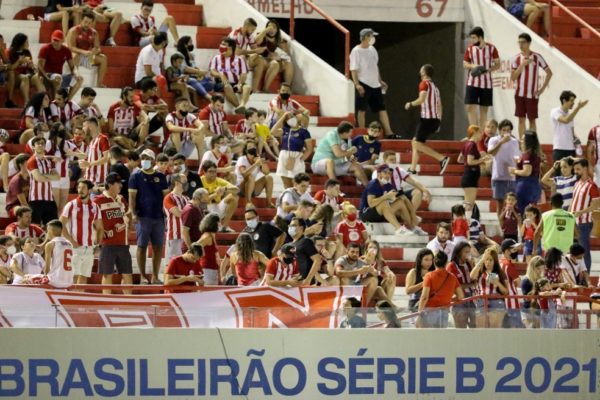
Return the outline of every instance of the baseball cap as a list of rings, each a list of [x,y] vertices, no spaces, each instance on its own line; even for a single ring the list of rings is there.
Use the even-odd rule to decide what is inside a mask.
[[[282,254],[289,256],[295,256],[296,254],[296,249],[292,244],[288,243],[283,245],[280,250]]]
[[[105,183],[106,185],[113,184],[119,182],[123,183],[124,182],[121,178],[120,175],[115,172],[112,172],[108,174],[105,179]]]
[[[371,35],[376,36],[379,34],[372,29],[370,28],[365,28],[361,30],[359,36],[360,34],[360,40],[362,40],[366,37]]]
[[[149,149],[145,149],[140,155],[140,157],[141,157],[145,156],[150,158],[154,160],[155,158],[155,154],[153,150]]]
[[[54,41],[60,41],[64,40],[64,35],[62,31],[60,30],[54,30],[51,35],[51,40]]]
[[[501,251],[503,252],[509,249],[514,248],[519,246],[519,242],[518,244],[514,239],[505,239],[501,244]]]
[[[388,164],[383,164],[378,166],[376,171],[379,172],[385,172],[391,170],[391,169]]]

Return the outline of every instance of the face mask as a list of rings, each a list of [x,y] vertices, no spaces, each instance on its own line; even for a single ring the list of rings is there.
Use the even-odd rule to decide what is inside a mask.
[[[518,252],[511,252],[511,255],[510,253],[511,260],[517,260],[518,258]]]
[[[228,147],[224,145],[223,146],[219,146],[219,152],[222,153],[226,153],[228,149]]]
[[[187,50],[191,52],[192,51],[194,50],[194,45],[188,45],[187,48]]]
[[[152,161],[150,160],[142,160],[141,163],[141,167],[143,170],[147,170],[152,168]]]
[[[293,226],[289,227],[288,228],[288,234],[290,237],[294,237],[295,236],[297,232],[296,227],[291,227]]]
[[[292,117],[287,120],[287,125],[290,127],[295,127],[297,125],[297,121],[298,122],[296,117]]]
[[[350,214],[346,216],[346,219],[351,222],[353,222],[357,220],[357,215],[355,214]]]
[[[41,134],[43,134],[44,139],[48,140],[50,135],[50,132],[49,131],[45,131]]]
[[[478,41],[473,44],[473,45],[477,47],[479,47],[481,43],[482,42]]]
[[[246,222],[247,226],[251,229],[255,229],[257,227],[258,223],[258,219],[254,218],[256,219],[247,220]]]
[[[251,148],[246,151],[246,154],[252,157],[256,157],[257,155],[257,150],[255,148]]]
[[[188,115],[188,111],[179,110],[179,112],[182,117],[186,117]]]
[[[284,257],[283,259],[284,263],[289,264],[293,263],[293,262],[295,258],[293,257]]]
[[[226,46],[219,46],[219,53],[221,54],[225,54],[227,51],[228,47]]]
[[[290,94],[288,93],[280,93],[280,98],[285,101],[289,99],[290,98]]]
[[[375,136],[368,135],[369,140],[372,141],[374,141],[379,137]]]
[[[375,37],[371,37],[369,40],[369,45],[372,46],[375,44],[376,40],[376,38]]]
[[[9,246],[6,251],[8,255],[14,255],[16,252],[16,248],[13,244],[12,246]]]

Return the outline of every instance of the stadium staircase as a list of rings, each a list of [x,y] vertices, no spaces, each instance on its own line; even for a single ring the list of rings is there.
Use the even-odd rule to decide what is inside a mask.
[[[403,285],[409,269],[413,267],[416,254],[434,236],[436,224],[441,221],[450,221],[450,206],[463,201],[459,182],[463,167],[455,161],[463,143],[450,141],[430,141],[432,147],[443,153],[451,155],[452,161],[444,176],[440,176],[438,162],[423,155],[417,179],[431,190],[433,196],[430,202],[422,205],[418,213],[422,220],[422,227],[430,236],[393,236],[390,224],[369,224],[371,235],[382,243],[384,257],[397,276],[396,300],[402,305],[406,305]],[[206,66],[210,58],[214,55],[222,37],[230,31],[231,27],[203,26],[203,8],[192,0],[156,0],[153,14],[158,22],[168,14],[173,15],[177,23],[180,36],[189,35],[196,39],[195,57],[199,66]],[[120,88],[133,84],[135,64],[139,48],[132,44],[129,25],[123,25],[116,36],[117,48],[103,47],[103,52],[108,55],[109,66],[105,81],[107,88],[96,88],[98,95],[96,102],[105,114],[110,104],[119,99]],[[40,43],[48,43],[52,30],[60,28],[59,24],[25,20],[28,14],[40,16],[42,11],[41,7],[28,7],[16,12],[13,20],[3,20],[0,29],[8,43],[16,32],[23,32],[28,35],[32,53],[36,59]],[[495,202],[491,199],[490,177],[482,177],[478,194],[478,203],[481,213],[481,222],[487,234],[496,240],[500,240],[498,223],[495,214]],[[311,111],[310,130],[312,135],[318,142],[326,132],[336,126],[342,119],[320,116],[319,96],[295,95],[292,96]],[[410,142],[406,140],[382,140],[382,150],[395,150],[398,154],[398,162],[406,166],[410,159]],[[0,108],[0,127],[7,129],[16,139],[21,110]],[[354,178],[342,177],[342,191],[348,200],[358,206],[363,187],[359,186]],[[261,220],[268,221],[274,217],[275,209],[266,208],[264,195],[255,200]],[[238,234],[218,233],[217,239],[221,256],[235,240]],[[237,233],[244,228],[243,211],[246,203],[241,199],[231,226]],[[139,3],[118,3],[110,3],[116,10],[124,11],[125,19],[139,10]],[[250,106],[265,109],[273,94],[258,94],[252,96]],[[311,175],[313,193],[321,188],[327,178]],[[1,230],[10,222],[4,211],[4,195],[2,195],[0,225]],[[600,260],[600,239],[593,239],[593,260]],[[12,154],[17,154],[23,150],[23,145],[10,144],[5,147]],[[130,231],[131,254],[135,259],[136,249],[135,231]],[[274,196],[278,196],[283,189],[280,179],[276,176]],[[96,81],[93,73],[81,69],[87,83]],[[106,33],[107,25],[98,23],[97,28],[103,38]],[[6,90],[0,87],[0,106],[6,99]],[[230,123],[234,123],[241,117],[230,113],[227,118]],[[198,168],[198,159],[189,159],[189,168]],[[592,266],[596,276],[600,271],[600,262]],[[551,160],[551,148],[544,145],[544,151]],[[170,44],[167,53],[167,61],[175,49]],[[99,275],[94,274],[92,283],[100,283]],[[525,264],[519,263],[519,271],[525,273]],[[173,95],[165,98],[173,107]],[[275,162],[269,162],[271,171],[275,171]],[[16,103],[22,106],[22,100],[17,94]],[[280,82],[276,81],[271,89],[276,90]],[[137,273],[134,281],[140,281]],[[134,271],[137,264],[134,259]],[[306,170],[310,171],[309,163]]]

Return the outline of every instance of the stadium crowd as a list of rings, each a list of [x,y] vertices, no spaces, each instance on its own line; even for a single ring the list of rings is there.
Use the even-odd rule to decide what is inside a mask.
[[[16,108],[14,93],[18,87],[24,100],[19,136],[12,139],[6,130],[0,129],[0,173],[6,196],[6,212],[14,220],[0,237],[0,283],[25,284],[48,283],[57,287],[87,283],[96,264],[103,284],[111,284],[115,271],[126,286],[134,282],[130,237],[135,237],[139,282],[169,285],[269,285],[273,286],[332,285],[364,285],[367,304],[377,300],[377,310],[387,327],[398,327],[393,296],[397,277],[384,260],[380,243],[370,237],[367,223],[391,223],[397,236],[428,235],[420,226],[419,207],[433,196],[417,177],[421,152],[438,160],[443,175],[451,159],[425,144],[439,129],[443,111],[433,65],[422,65],[417,98],[406,103],[405,108],[420,107],[420,121],[412,142],[412,161],[407,169],[401,167],[398,153],[381,150],[380,138],[398,138],[391,130],[383,96],[388,88],[379,73],[375,39],[378,34],[371,29],[360,30],[360,43],[351,51],[350,64],[355,87],[359,134],[351,122],[342,122],[316,143],[310,134],[309,110],[292,97],[294,71],[288,45],[274,19],[261,28],[250,17],[220,42],[219,53],[204,66],[193,60],[194,43],[189,36],[180,36],[172,16],[158,24],[152,14],[153,0],[141,1],[139,14],[128,21],[140,47],[133,87],[125,87],[107,111],[95,105],[96,90],[79,73],[80,68],[98,68],[95,86],[101,88],[109,61],[99,45],[116,46],[115,37],[123,15],[96,0],[77,3],[67,0],[50,0],[43,19],[63,24],[40,49],[35,63],[25,34],[16,34],[8,47],[0,40],[0,79],[9,91],[5,107]],[[546,301],[503,299],[465,303],[452,308],[455,327],[557,327],[574,323],[557,319],[555,307],[573,307],[567,300],[555,299],[567,288],[590,285],[592,211],[598,208],[600,126],[590,127],[585,154],[574,130],[573,120],[586,103],[565,89],[555,109],[541,111],[552,119],[555,128],[552,161],[541,152],[536,132],[537,105],[553,74],[542,56],[530,49],[531,37],[525,33],[518,36],[519,51],[512,59],[512,79],[516,82],[515,116],[518,120],[517,135],[509,118],[497,121],[488,117],[493,95],[491,73],[500,66],[498,50],[485,39],[483,28],[475,27],[469,33],[471,43],[464,54],[464,67],[468,74],[465,99],[470,124],[458,162],[463,164],[464,202],[451,207],[452,220],[439,221],[434,237],[418,254],[405,282],[411,311],[423,311],[416,324],[424,327],[447,326],[449,302],[477,295],[551,295]],[[482,175],[490,175],[502,237],[496,242],[482,231],[476,192]],[[339,179],[352,175],[364,189],[358,205],[344,198]],[[254,93],[269,92],[279,75],[282,82],[265,111],[248,106]],[[348,299],[346,327],[365,326],[353,309],[360,304]],[[219,253],[220,237],[235,233],[235,242],[222,258]],[[227,102],[244,118],[230,127],[224,109]],[[241,207],[246,225],[239,234],[231,227],[234,215]],[[10,154],[1,147],[13,140],[25,146],[23,154]],[[93,23],[110,23],[109,36],[101,39]],[[274,175],[281,177],[285,190],[273,199]],[[328,178],[322,188],[313,186],[308,172]],[[178,50],[165,64],[170,33]],[[366,108],[378,113],[380,120],[365,124]],[[515,265],[520,256],[527,264],[526,275],[520,276]],[[270,221],[260,214],[263,207],[277,209]],[[551,190],[551,209],[544,212],[545,190]],[[199,160],[197,172],[188,168],[193,155]],[[175,97],[173,108],[164,100],[171,91]],[[151,274],[145,267],[151,246]],[[545,70],[542,86],[536,77]],[[62,74],[65,63],[71,73]]]

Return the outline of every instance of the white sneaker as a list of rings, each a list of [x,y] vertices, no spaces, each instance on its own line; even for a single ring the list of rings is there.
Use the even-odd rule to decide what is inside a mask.
[[[114,38],[111,37],[107,39],[105,43],[107,46],[116,47],[117,45],[114,39]]]
[[[416,218],[418,224],[420,224],[422,221],[422,217],[418,216]]]
[[[427,236],[429,235],[428,232],[424,231],[421,227],[417,226],[413,229],[413,231],[414,233],[421,236]]]
[[[404,226],[402,226],[396,230],[394,234],[396,235],[403,236],[409,235],[413,233],[413,232]]]

